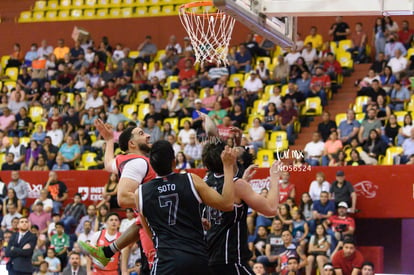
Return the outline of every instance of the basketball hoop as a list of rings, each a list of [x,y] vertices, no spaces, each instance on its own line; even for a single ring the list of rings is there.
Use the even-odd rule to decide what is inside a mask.
[[[218,66],[223,65],[225,66],[229,64],[227,57],[229,44],[231,39],[231,35],[235,24],[235,19],[231,16],[215,8],[211,1],[204,2],[193,2],[181,5],[179,11],[180,20],[188,34],[196,57],[196,63],[204,64],[204,62],[216,63]]]

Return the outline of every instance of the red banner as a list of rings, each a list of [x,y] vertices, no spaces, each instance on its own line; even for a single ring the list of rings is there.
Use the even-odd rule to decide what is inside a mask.
[[[362,211],[356,215],[359,218],[414,218],[414,185],[413,166],[404,165],[399,166],[373,166],[345,167],[341,168],[345,173],[345,178],[352,183],[358,195],[357,208]],[[109,177],[109,173],[101,170],[93,171],[67,171],[57,172],[59,180],[64,182],[68,186],[69,197],[68,202],[71,202],[74,194],[78,192],[82,194],[82,198],[87,204],[99,202],[102,198],[102,190]],[[296,185],[296,202],[299,203],[301,194],[308,191],[311,181],[315,179],[316,173],[320,171],[324,172],[327,181],[331,182],[335,180],[335,174],[338,168],[328,167],[311,167],[310,171],[293,171],[294,167],[286,166],[287,171],[290,169],[291,176],[290,181]],[[48,179],[48,172],[30,172],[20,171],[20,177],[30,183],[30,199],[34,199],[38,197],[40,191]],[[265,168],[260,168],[251,183],[254,190],[258,191],[262,188],[267,186],[269,181],[269,169]],[[10,171],[2,171],[0,174],[2,181],[8,184],[10,181]],[[191,171],[202,177],[206,174],[204,169],[192,169]]]

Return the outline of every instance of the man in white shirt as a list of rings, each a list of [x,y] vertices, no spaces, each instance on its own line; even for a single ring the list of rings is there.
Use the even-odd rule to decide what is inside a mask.
[[[177,155],[181,150],[182,152],[182,149],[180,145],[176,142],[176,136],[171,134],[169,135],[168,135],[167,139],[172,145],[174,152],[175,156],[177,156]]]
[[[131,225],[136,221],[134,216],[134,212],[132,208],[127,208],[126,211],[126,218],[122,219],[119,231],[122,233],[126,231],[129,227]]]
[[[39,58],[42,59],[47,59],[48,56],[52,53],[53,53],[53,47],[47,45],[47,41],[46,40],[42,40],[41,42],[41,46],[38,48],[37,53]]]
[[[160,63],[159,61],[155,61],[154,64],[154,69],[149,72],[148,79],[152,79],[153,77],[157,77],[160,82],[164,82],[166,78],[166,74],[164,70],[160,68]]]
[[[99,93],[97,89],[93,88],[92,91],[92,95],[86,100],[85,109],[86,110],[90,109],[88,108],[92,108],[96,109],[99,108],[103,108],[104,103],[102,98],[103,97],[99,96]]]
[[[395,56],[390,59],[388,63],[388,67],[389,65],[392,69],[393,74],[395,74],[398,78],[399,73],[405,70],[407,66],[407,60],[402,54],[402,53],[400,49],[396,49],[395,52]]]
[[[306,144],[305,149],[304,147],[305,156],[305,160],[309,165],[314,166],[319,166],[320,164],[320,159],[323,154],[324,148],[324,143],[321,139],[320,133],[318,132],[314,132],[312,137],[312,141]]]
[[[48,135],[51,139],[53,145],[59,147],[61,144],[63,140],[64,135],[62,129],[59,128],[59,124],[57,121],[53,121],[51,125],[51,130],[49,130],[46,134],[47,137]]]
[[[91,221],[88,221],[88,220],[83,223],[83,232],[79,234],[77,241],[81,241],[86,242],[91,241],[95,233],[92,229],[92,225]]]
[[[290,66],[294,64],[299,57],[301,57],[301,53],[297,51],[295,50],[297,49],[292,49],[285,57],[285,63],[286,61],[289,65]]]
[[[249,106],[253,106],[253,102],[257,99],[258,99],[258,93],[263,91],[263,84],[262,80],[258,77],[257,76],[257,72],[253,70],[250,73],[250,77],[246,80],[243,86],[244,89],[246,89],[248,97],[248,101],[247,105]]]
[[[17,206],[14,204],[8,204],[7,207],[8,213],[4,216],[2,220],[1,225],[3,231],[10,230],[12,227],[12,220],[15,218],[19,218],[23,216],[21,214],[17,212]]]

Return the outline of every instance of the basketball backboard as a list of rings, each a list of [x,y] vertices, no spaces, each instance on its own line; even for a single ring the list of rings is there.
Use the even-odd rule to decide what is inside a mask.
[[[296,16],[327,16],[350,15],[414,15],[414,0],[212,0],[215,6],[234,17],[240,22],[256,33],[263,36],[282,47],[290,47],[294,45],[296,30]]]

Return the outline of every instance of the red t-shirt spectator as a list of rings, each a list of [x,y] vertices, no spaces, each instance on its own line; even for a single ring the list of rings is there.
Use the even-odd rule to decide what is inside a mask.
[[[108,96],[106,97],[110,98],[114,96],[116,96],[116,95],[118,91],[118,89],[114,87],[115,88],[111,88],[113,89],[106,87],[108,88],[104,88],[103,93],[103,95]]]
[[[311,79],[311,88],[312,86],[313,85],[318,84],[322,87],[325,88],[331,85],[331,81],[329,76],[325,74],[324,75],[318,76],[313,76]]]
[[[230,136],[231,132],[231,127],[223,126],[225,125],[221,124],[217,126],[218,131],[219,135],[222,139],[222,140],[226,141]]]
[[[348,231],[349,227],[355,228],[355,222],[353,218],[351,217],[340,218],[338,215],[331,215],[333,216],[329,217],[329,221],[331,224],[332,228],[336,228],[341,225],[346,225],[346,228],[342,231]]]
[[[292,108],[293,109],[287,110],[288,109],[283,109],[280,113],[281,121],[282,125],[286,125],[291,121],[293,117],[298,117],[298,113],[297,110]]]
[[[295,187],[295,185],[290,183],[284,189],[281,184],[280,186],[279,184],[279,203],[283,204],[284,203],[285,203],[288,198],[289,198],[290,194]]]
[[[337,74],[341,74],[342,72],[342,68],[340,64],[337,60],[334,60],[332,63],[328,61],[325,62],[323,67],[325,72],[335,72]]]
[[[364,261],[363,255],[357,250],[350,256],[348,257],[344,257],[344,253],[343,250],[339,250],[334,256],[332,260],[332,263],[334,267],[334,269],[341,269],[343,275],[351,275],[354,268],[356,268],[360,269]]]
[[[187,79],[189,80],[193,79],[196,75],[197,74],[195,70],[192,68],[190,69],[186,69],[180,70],[179,74],[178,77],[179,75],[179,80]]]

